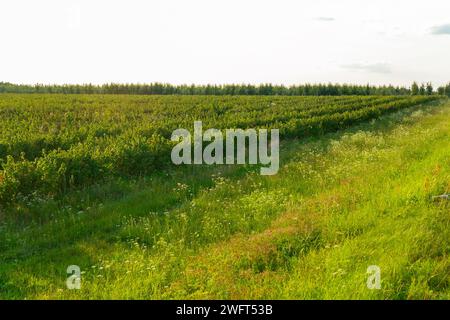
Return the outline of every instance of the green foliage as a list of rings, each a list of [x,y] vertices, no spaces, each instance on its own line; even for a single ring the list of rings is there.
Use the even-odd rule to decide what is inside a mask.
[[[414,82],[411,87],[411,94],[414,95],[419,95],[419,87],[417,83],[415,82]]]
[[[0,93],[47,93],[80,94],[122,94],[145,95],[261,95],[265,96],[272,95],[305,96],[330,96],[353,95],[406,95],[410,94],[410,90],[404,87],[359,85],[342,84],[309,84],[288,86],[267,84],[254,85],[246,84],[204,85],[175,85],[159,83],[143,84],[119,84],[113,83],[101,85],[84,84],[82,85],[44,85],[40,84],[32,85],[18,85],[10,83],[0,82]]]
[[[425,83],[424,85],[423,82],[419,88],[419,93],[420,95],[424,95],[426,94],[426,90]]]
[[[434,91],[433,87],[431,83],[427,83],[426,88],[426,94],[428,95],[432,95]]]
[[[27,204],[2,211],[13,218],[0,225],[0,299],[303,299],[450,299],[449,257],[450,237],[449,201],[433,200],[431,196],[450,192],[450,144],[450,105],[446,103],[407,109],[334,133],[307,139],[291,139],[282,144],[282,167],[277,175],[268,177],[255,174],[251,169],[232,166],[180,168],[143,179],[118,179],[127,185],[113,186],[103,182],[97,188],[74,192],[75,198],[58,206],[25,197]],[[81,290],[70,290],[65,286],[67,265],[79,265],[82,272]],[[367,269],[371,264],[381,267],[381,290],[369,290]],[[105,197],[100,203],[91,200],[95,193],[123,189],[127,191],[119,197]],[[48,217],[33,223],[20,218],[34,213]],[[28,174],[27,162],[19,157],[17,171]],[[216,107],[223,112],[228,109]]]
[[[278,128],[283,137],[303,137],[322,134],[351,126],[357,123],[377,117],[385,113],[436,100],[438,96],[372,96],[312,97],[199,96],[150,96],[48,95],[44,94],[28,95],[5,94],[0,96],[0,175],[0,199],[2,204],[14,202],[17,196],[37,193],[46,196],[60,196],[72,189],[85,187],[109,177],[129,177],[144,176],[171,165],[170,152],[173,144],[170,140],[172,130],[182,127],[192,130],[194,120],[202,120],[205,128]]]
[[[450,83],[449,83],[446,85],[438,88],[438,94],[441,95],[446,95],[450,97]]]

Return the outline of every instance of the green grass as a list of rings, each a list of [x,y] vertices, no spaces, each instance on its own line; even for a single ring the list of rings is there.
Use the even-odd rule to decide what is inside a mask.
[[[133,181],[114,181],[69,195],[61,202],[30,200],[29,205],[15,207],[3,213],[0,236],[0,299],[172,299],[176,298],[289,299],[448,299],[450,295],[450,201],[431,201],[431,196],[450,192],[450,104],[446,102],[438,106],[415,107],[336,133],[314,138],[282,141],[282,167],[276,176],[260,176],[254,167],[223,166],[211,167],[196,166],[171,170]],[[68,290],[65,285],[68,265],[80,265],[82,272],[82,290]],[[368,290],[366,269],[371,265],[381,267],[381,290]]]

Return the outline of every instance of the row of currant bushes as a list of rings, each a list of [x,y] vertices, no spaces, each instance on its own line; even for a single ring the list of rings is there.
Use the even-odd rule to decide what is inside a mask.
[[[15,201],[18,195],[28,195],[34,193],[57,196],[71,189],[88,186],[110,176],[132,176],[147,175],[169,163],[172,144],[170,141],[159,136],[153,136],[149,138],[136,136],[127,140],[123,138],[116,141],[106,149],[100,148],[93,144],[79,144],[68,150],[53,150],[33,160],[27,160],[23,154],[18,160],[9,155],[2,163],[3,169],[0,173],[0,203],[7,204]]]
[[[292,119],[282,127],[281,132],[282,136],[289,137],[308,136],[322,134],[349,127],[358,123],[379,117],[384,114],[397,111],[421,104],[432,102],[438,100],[433,96],[422,96],[411,99],[403,99],[384,104],[358,109],[354,111],[339,112],[331,114],[303,119]]]

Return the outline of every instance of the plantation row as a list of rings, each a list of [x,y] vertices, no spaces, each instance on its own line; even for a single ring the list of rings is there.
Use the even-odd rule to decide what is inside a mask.
[[[0,204],[12,203],[21,195],[38,194],[44,196],[58,196],[73,188],[87,186],[106,177],[146,175],[170,164],[170,151],[174,144],[170,139],[171,133],[178,128],[192,130],[194,120],[202,120],[204,128],[278,128],[282,137],[301,137],[319,134],[347,127],[359,122],[371,119],[385,113],[436,100],[440,96],[359,96],[325,97],[199,96],[140,96],[92,95],[29,95],[3,94],[0,98]]]

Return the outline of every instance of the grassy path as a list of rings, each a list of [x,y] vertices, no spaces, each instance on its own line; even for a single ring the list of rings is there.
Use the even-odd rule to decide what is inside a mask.
[[[345,131],[305,141],[289,141],[282,148],[282,167],[278,175],[271,177],[260,176],[250,168],[195,168],[188,172],[162,175],[137,186],[135,192],[123,199],[108,201],[85,212],[66,215],[56,213],[51,222],[19,229],[13,225],[0,225],[0,298],[134,298],[143,299],[166,298],[277,298],[297,299],[372,298],[394,299],[415,298],[450,298],[450,205],[446,202],[432,201],[430,196],[450,192],[450,109],[449,103],[439,106],[416,108],[387,116]],[[65,289],[66,269],[68,265],[79,265],[82,270],[82,291]],[[371,265],[380,266],[382,286],[380,290],[368,290],[366,268]]]

